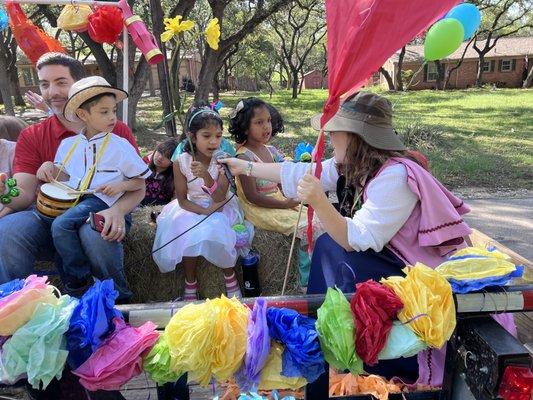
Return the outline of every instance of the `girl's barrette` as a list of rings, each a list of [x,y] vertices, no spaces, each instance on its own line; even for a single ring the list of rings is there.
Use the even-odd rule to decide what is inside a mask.
[[[240,100],[237,104],[235,108],[230,114],[230,119],[234,119],[240,111],[244,108],[244,104],[243,100]]]

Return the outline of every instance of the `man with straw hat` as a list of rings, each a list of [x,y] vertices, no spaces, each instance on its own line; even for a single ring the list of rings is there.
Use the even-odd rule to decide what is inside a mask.
[[[51,226],[53,240],[55,248],[62,260],[64,273],[63,280],[68,293],[78,297],[92,285],[91,265],[80,240],[78,231],[85,224],[91,213],[98,213],[110,207],[126,192],[141,190],[145,185],[144,179],[152,173],[128,141],[112,133],[117,121],[116,113],[117,103],[127,98],[127,92],[113,87],[103,78],[98,76],[91,76],[75,82],[70,89],[63,113],[64,118],[70,122],[83,121],[84,127],[78,135],[67,138],[62,141],[57,151],[54,162],[46,161],[37,172],[37,178],[44,182],[57,183],[57,179],[68,180],[67,187],[73,188],[73,194],[77,196],[76,204],[54,219]]]

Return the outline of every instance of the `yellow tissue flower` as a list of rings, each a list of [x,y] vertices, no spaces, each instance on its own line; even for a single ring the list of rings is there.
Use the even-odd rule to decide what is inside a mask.
[[[429,347],[440,349],[451,336],[456,324],[455,306],[450,285],[442,275],[421,263],[417,263],[414,267],[407,267],[403,269],[406,277],[394,276],[382,278],[380,282],[393,290],[403,303],[404,307],[398,315],[398,319],[417,334]]]
[[[212,18],[209,22],[205,31],[205,37],[208,44],[213,50],[218,50],[219,46],[220,37],[221,33],[218,18]]]
[[[167,42],[180,33],[193,29],[195,25],[194,21],[188,20],[182,20],[182,16],[180,15],[173,18],[164,18],[165,31],[161,35],[161,42]]]

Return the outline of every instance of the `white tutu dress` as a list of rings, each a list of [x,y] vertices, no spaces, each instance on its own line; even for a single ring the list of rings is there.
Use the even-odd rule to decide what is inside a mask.
[[[213,264],[221,268],[229,268],[234,267],[237,259],[236,240],[236,234],[232,227],[236,224],[243,223],[244,217],[237,198],[233,197],[220,211],[214,213],[198,225],[152,255],[161,272],[169,272],[175,269],[176,265],[181,262],[183,257],[191,257],[202,256]],[[173,200],[163,208],[157,219],[157,227],[153,250],[157,249],[167,243],[193,226],[206,217],[206,215],[201,215],[182,209],[177,200]],[[181,171],[188,181],[188,200],[206,208],[213,203],[212,198],[201,189],[204,184],[203,179],[194,177],[190,169],[192,158],[189,153],[181,153],[177,159]],[[213,179],[217,181],[219,173],[216,162],[212,160],[208,170]],[[227,199],[233,194],[228,190]]]

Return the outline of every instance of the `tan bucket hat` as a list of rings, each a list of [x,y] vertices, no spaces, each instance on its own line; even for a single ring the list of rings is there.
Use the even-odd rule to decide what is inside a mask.
[[[117,103],[124,100],[128,97],[128,93],[120,89],[112,87],[103,77],[97,76],[91,76],[81,79],[73,84],[69,91],[68,98],[64,108],[63,115],[68,121],[75,122],[79,121],[76,111],[83,103],[98,95],[105,93],[115,94]]]
[[[392,106],[389,100],[376,94],[368,92],[359,92],[354,96],[347,99],[343,102],[334,116],[327,122],[323,128],[325,132],[345,131],[353,133],[359,136],[369,145],[376,148],[386,150],[406,150],[406,147],[393,129],[392,120]],[[320,130],[320,119],[323,114],[318,114],[311,118],[311,125],[315,130]]]

